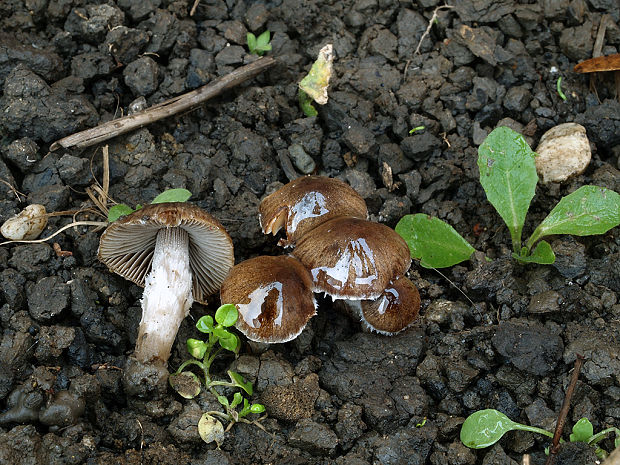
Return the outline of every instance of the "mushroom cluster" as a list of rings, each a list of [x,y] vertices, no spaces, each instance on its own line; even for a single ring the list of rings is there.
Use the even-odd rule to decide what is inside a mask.
[[[296,179],[263,199],[259,207],[259,218],[263,233],[276,235],[283,228],[285,237],[278,244],[292,249],[289,256],[255,258],[234,266],[221,287],[221,303],[236,303],[239,311],[238,329],[251,340],[259,342],[287,342],[300,334],[307,322],[315,313],[316,304],[312,293],[323,293],[335,300],[344,300],[366,328],[387,335],[395,334],[407,328],[414,320],[419,312],[420,296],[414,284],[404,276],[411,263],[409,248],[403,239],[393,230],[385,225],[369,221],[366,204],[361,196],[347,184],[340,180],[317,176],[308,176]]]

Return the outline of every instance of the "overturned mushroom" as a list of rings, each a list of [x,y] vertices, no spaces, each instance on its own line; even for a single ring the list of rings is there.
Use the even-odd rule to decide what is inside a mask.
[[[173,202],[147,205],[143,208],[112,223],[101,237],[98,257],[112,271],[145,288],[142,300],[142,317],[139,327],[134,356],[137,361],[143,364],[157,363],[165,365],[170,355],[171,348],[182,320],[186,316],[193,301],[204,303],[207,296],[216,293],[234,262],[232,241],[220,223],[213,217],[199,208],[188,203]]]
[[[308,272],[298,260],[289,256],[260,256],[245,261],[232,268],[227,278],[222,284],[220,294],[222,304],[231,303],[236,304],[239,314],[236,327],[252,341],[268,343],[278,343],[290,341],[299,335],[309,320],[316,312],[316,303],[312,290],[312,280]]]
[[[346,216],[367,219],[367,208],[363,199],[354,189],[344,182],[337,179],[318,176],[305,176],[292,181],[263,199],[259,207],[259,218],[264,234],[276,234],[283,226],[286,238],[280,241],[280,245],[293,245],[310,230],[330,219],[337,217]]]
[[[404,274],[410,266],[411,260],[409,249],[404,240],[393,230],[385,225],[351,217],[343,217],[330,220],[313,229],[299,239],[293,253],[311,273],[315,292],[323,292],[337,299],[365,300],[378,298],[383,292],[393,278]]]

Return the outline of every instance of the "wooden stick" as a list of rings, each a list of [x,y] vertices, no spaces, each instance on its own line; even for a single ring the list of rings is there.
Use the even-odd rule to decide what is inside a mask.
[[[564,426],[567,417],[570,404],[577,381],[578,380],[580,371],[585,359],[582,355],[576,353],[576,359],[571,379],[566,391],[564,400],[557,421],[552,442],[550,449],[550,453],[548,457],[545,465],[553,465],[557,454],[559,450],[560,440]]]
[[[217,79],[206,85],[195,90],[153,106],[143,111],[107,122],[93,128],[76,133],[61,139],[50,145],[50,152],[62,147],[67,148],[73,147],[82,148],[88,147],[168,117],[190,109],[255,76],[266,69],[274,65],[277,61],[272,57],[262,57],[254,62],[237,69],[230,73]]]

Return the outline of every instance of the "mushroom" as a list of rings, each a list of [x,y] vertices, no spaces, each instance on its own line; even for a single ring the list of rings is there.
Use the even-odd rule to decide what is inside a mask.
[[[368,329],[386,335],[394,335],[406,329],[416,318],[420,309],[420,296],[416,287],[410,280],[403,276],[399,276],[391,281],[379,298],[372,300],[348,301],[348,305],[356,309],[363,325]]]
[[[316,303],[312,290],[312,278],[300,262],[291,256],[260,256],[245,261],[233,267],[221,287],[220,294],[222,304],[231,303],[236,304],[239,314],[236,326],[246,337],[255,342],[272,343],[280,343],[290,341],[299,335],[311,317],[316,314]]]
[[[142,299],[142,318],[139,326],[134,358],[142,364],[166,365],[177,331],[194,300],[205,304],[206,297],[216,292],[234,263],[233,248],[231,239],[220,223],[213,217],[198,207],[182,202],[171,202],[148,205],[112,223],[102,235],[97,257],[112,271],[145,288]]]
[[[313,229],[299,239],[292,254],[309,270],[313,280],[313,291],[323,292],[335,299],[365,300],[378,298],[388,286],[392,279],[405,273],[411,264],[410,251],[405,241],[392,229],[384,225],[357,218],[347,217],[333,218]]]
[[[282,187],[262,200],[259,207],[259,220],[264,233],[275,235],[283,226],[285,231],[286,239],[282,239],[279,244],[285,246],[292,246],[309,231],[332,218],[343,216],[347,216],[366,219],[368,214],[366,205],[362,197],[351,187],[341,180],[318,176],[305,176],[292,181]]]

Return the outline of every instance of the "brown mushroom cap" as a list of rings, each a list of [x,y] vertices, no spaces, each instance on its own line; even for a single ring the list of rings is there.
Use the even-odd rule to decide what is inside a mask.
[[[320,225],[299,239],[296,247],[292,253],[311,272],[315,292],[324,292],[336,299],[346,299],[357,300],[378,298],[394,277],[404,274],[410,266],[411,260],[409,248],[403,239],[392,229],[384,225],[357,218],[342,217],[330,220]]]
[[[259,218],[263,232],[274,235],[284,226],[286,236],[286,240],[281,241],[281,245],[292,245],[308,231],[332,218],[342,216],[349,216],[367,219],[367,207],[362,197],[351,187],[341,180],[318,176],[305,176],[292,181],[263,199],[259,207]]]
[[[316,314],[316,303],[312,290],[312,281],[308,272],[299,261],[290,256],[259,256],[236,265],[222,284],[220,294],[222,304],[231,303],[237,306],[239,313],[236,327],[252,341],[270,343],[288,342],[299,335],[311,317]]]
[[[193,277],[192,293],[195,301],[205,303],[206,297],[216,292],[234,263],[233,247],[232,240],[219,221],[199,207],[183,202],[172,202],[146,205],[142,208],[112,223],[101,236],[98,257],[110,270],[143,287],[146,276],[150,270],[154,248],[158,231],[163,228],[180,227],[189,234],[189,247],[190,267]]]
[[[360,316],[363,323],[373,330],[383,334],[395,334],[407,328],[415,319],[419,313],[420,305],[420,296],[417,288],[410,280],[403,276],[399,276],[391,282],[379,298],[372,300],[364,300],[360,301]]]

